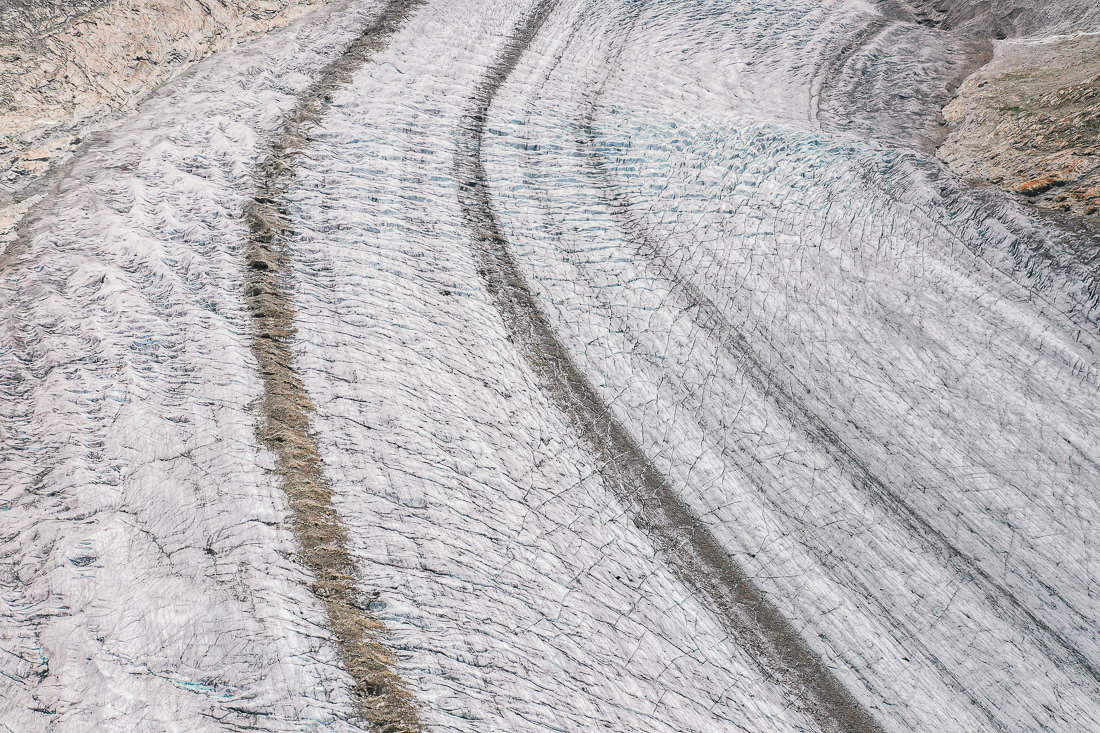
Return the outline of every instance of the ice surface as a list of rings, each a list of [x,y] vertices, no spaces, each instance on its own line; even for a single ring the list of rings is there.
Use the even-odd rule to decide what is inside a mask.
[[[33,223],[29,236],[5,255],[0,283],[0,371],[4,397],[0,404],[0,507],[3,516],[0,635],[0,721],[10,731],[63,730],[224,730],[259,724],[264,730],[310,730],[343,717],[347,702],[346,682],[302,568],[292,561],[293,541],[285,525],[287,508],[269,471],[271,459],[256,446],[253,409],[260,385],[249,352],[242,302],[240,206],[249,190],[255,147],[318,68],[341,49],[376,6],[368,3],[335,10],[206,64],[145,106],[141,116],[116,131],[82,160]]]
[[[559,343],[648,461],[855,699],[888,731],[1091,731],[1100,727],[1100,641],[1097,637],[1098,381],[1093,240],[1057,231],[1001,197],[960,189],[927,150],[936,108],[968,50],[945,35],[855,1],[558,1],[493,97],[480,150],[499,229]],[[367,594],[430,731],[782,731],[819,729],[781,677],[761,668],[612,485],[616,462],[602,459],[524,352],[531,341],[496,307],[460,197],[470,109],[535,2],[430,0],[332,98],[280,206],[292,222],[290,292],[298,330],[291,350],[312,403],[315,440]],[[12,730],[311,730],[349,723],[348,682],[305,569],[295,561],[288,507],[255,432],[261,385],[249,347],[241,211],[263,141],[316,73],[378,8],[353,2],[195,68],[84,157],[0,267],[1,594],[0,720]]]
[[[1024,289],[1003,260],[1036,245],[954,189],[903,137],[887,149],[882,144],[897,122],[883,119],[878,141],[824,134],[809,116],[767,121],[768,94],[732,109],[721,94],[697,92],[690,112],[669,103],[677,68],[650,42],[607,42],[616,64],[570,52],[513,80],[514,102],[495,110],[500,132],[487,156],[509,235],[556,324],[615,411],[764,586],[888,730],[1091,729],[1097,721],[1095,517],[1098,470],[1090,436],[1096,407],[1095,341],[1054,308],[1077,295],[1058,280],[1061,267],[1030,264],[1030,276],[1054,284]],[[765,54],[767,33],[715,33],[703,14],[668,4],[644,9],[633,34],[678,25],[713,31],[692,52],[690,67]],[[776,15],[770,2],[727,15],[734,25]],[[813,85],[796,59],[785,74]],[[807,97],[787,90],[789,112]],[[740,71],[742,86],[754,88],[752,73]],[[1089,321],[1092,302],[1077,307]],[[730,42],[750,47],[731,55]],[[605,38],[623,23],[612,19]]]

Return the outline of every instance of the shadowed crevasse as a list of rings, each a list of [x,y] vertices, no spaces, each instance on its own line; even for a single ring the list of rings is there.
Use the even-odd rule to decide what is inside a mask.
[[[389,733],[418,731],[421,727],[411,695],[392,667],[392,655],[379,639],[384,626],[369,614],[356,580],[356,564],[348,549],[347,529],[332,504],[332,494],[310,426],[313,407],[301,378],[296,374],[292,343],[296,330],[290,283],[292,277],[291,222],[279,202],[295,178],[294,163],[308,145],[307,133],[320,122],[334,90],[348,82],[354,72],[371,58],[423,0],[392,0],[341,56],[327,66],[301,97],[275,134],[258,169],[255,196],[245,205],[244,216],[248,227],[246,300],[253,327],[251,346],[264,384],[258,433],[263,444],[275,454],[277,472],[293,513],[293,528],[301,561],[315,576],[311,590],[324,607],[343,662],[354,683],[352,691],[359,717],[375,729]]]
[[[828,669],[695,516],[610,411],[557,338],[550,323],[536,303],[501,232],[493,207],[481,153],[488,112],[495,96],[553,9],[554,3],[545,0],[536,5],[511,38],[475,93],[471,108],[462,121],[455,164],[462,213],[471,231],[479,272],[504,323],[553,400],[592,447],[600,463],[603,479],[632,513],[633,522],[655,543],[679,578],[706,601],[740,645],[747,650],[764,674],[787,690],[789,702],[811,717],[823,730],[850,733],[881,730],[874,719]]]

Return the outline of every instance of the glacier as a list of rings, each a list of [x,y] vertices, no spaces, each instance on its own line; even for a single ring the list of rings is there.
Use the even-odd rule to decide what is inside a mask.
[[[1100,728],[1100,571],[1096,559],[1100,483],[1096,235],[1035,212],[995,189],[964,187],[935,157],[941,106],[988,51],[988,38],[931,23],[906,3],[857,0],[482,0],[342,0],[264,37],[201,62],[92,142],[30,214],[0,264],[0,729],[11,731],[429,730],[434,731],[1091,731]],[[346,611],[369,628],[416,711],[415,719],[364,721],[371,700],[338,615]],[[288,408],[309,425],[297,432],[338,535],[312,556],[303,545],[304,510],[287,474],[297,448],[262,428]],[[1065,31],[1066,11],[1014,16],[1029,33]],[[276,223],[260,234],[249,212],[258,202]],[[271,408],[276,388],[294,407]]]

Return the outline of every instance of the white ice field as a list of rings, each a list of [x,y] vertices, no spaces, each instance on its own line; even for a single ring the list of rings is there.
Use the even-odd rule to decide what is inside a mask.
[[[859,0],[430,0],[417,4],[347,81],[330,90],[279,204],[291,223],[283,282],[297,329],[289,348],[309,401],[312,433],[362,588],[426,731],[1066,731],[1100,731],[1100,340],[1095,236],[1061,230],[998,193],[961,187],[933,156],[936,114],[969,46],[890,8]],[[98,139],[38,207],[0,263],[0,731],[360,731],[348,670],[298,549],[275,458],[256,435],[264,385],[253,351],[243,213],[265,145],[314,80],[385,7],[381,0],[347,0],[191,69]]]

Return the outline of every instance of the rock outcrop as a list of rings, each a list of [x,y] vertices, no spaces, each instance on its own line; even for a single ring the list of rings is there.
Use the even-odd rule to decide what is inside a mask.
[[[1040,206],[1090,216],[1100,211],[1100,33],[997,42],[993,60],[968,78],[943,114],[952,128],[938,155],[967,182],[990,183],[1022,196]]]
[[[1040,207],[1089,216],[1100,212],[1100,31],[1100,4],[1092,0],[1055,0],[1039,3],[1028,0],[898,0],[919,23],[956,34],[993,43],[990,60],[968,77],[942,113],[950,131],[938,151],[939,157],[968,184],[993,184]]]

